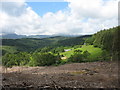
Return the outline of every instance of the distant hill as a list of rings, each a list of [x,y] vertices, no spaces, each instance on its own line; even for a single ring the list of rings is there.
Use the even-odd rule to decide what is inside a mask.
[[[13,34],[7,34],[0,36],[4,39],[14,39],[23,38],[27,37],[25,35],[21,35]]]
[[[73,37],[82,36],[80,35],[30,35],[28,36],[24,35],[10,34],[6,34],[4,35],[0,35],[0,38],[5,39],[15,39],[28,38],[46,38],[58,36],[69,37]]]
[[[63,46],[67,46],[78,45],[82,44],[81,45],[83,44],[85,40],[84,38],[91,37],[91,35],[87,36],[89,35],[85,36],[73,37],[67,37],[59,36],[44,38],[28,38],[14,39],[2,39],[2,45],[5,46],[13,46],[17,48],[19,52],[20,51],[32,51],[38,48],[42,48],[48,46],[54,47]]]
[[[0,36],[1,37],[4,39],[15,39],[28,38],[47,38],[52,36],[50,35],[32,35],[28,36],[24,35],[10,34],[8,34]]]

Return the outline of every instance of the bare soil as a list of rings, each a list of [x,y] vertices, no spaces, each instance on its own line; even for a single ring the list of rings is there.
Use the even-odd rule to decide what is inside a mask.
[[[118,81],[118,63],[116,62],[90,62],[86,63],[77,63],[67,64],[58,66],[54,66],[36,67],[13,67],[8,69],[6,74],[2,72],[2,87],[7,88],[28,88],[32,90],[36,88],[48,88],[61,89],[61,90],[65,88],[119,88]]]

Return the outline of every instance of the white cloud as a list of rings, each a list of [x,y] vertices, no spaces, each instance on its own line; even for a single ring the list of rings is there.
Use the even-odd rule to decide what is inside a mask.
[[[26,10],[26,3],[25,5],[24,0],[19,0],[22,2],[14,2],[16,1],[12,2],[1,2],[0,5],[1,6],[0,11],[4,12],[9,15],[14,16],[19,16],[25,12]]]
[[[71,12],[75,14],[73,15],[84,17],[99,18],[113,18],[111,17],[116,16],[117,10],[118,8],[117,3],[118,5],[118,0],[106,0],[108,1],[104,0],[65,0],[71,2],[69,5],[69,8],[71,8]]]
[[[117,19],[118,13],[118,0],[107,0],[109,1],[101,0],[65,0],[69,2],[70,2],[68,6],[69,9],[62,11],[61,10],[55,13],[49,12],[44,15],[41,17],[36,14],[37,13],[33,11],[32,8],[28,7],[26,3],[23,1],[24,2],[8,3],[4,3],[3,6],[4,6],[0,12],[1,17],[0,18],[0,22],[1,24],[0,29],[2,29],[2,33],[14,33],[27,35],[36,34],[89,34],[94,33],[102,29],[107,28],[108,28],[119,25],[117,23],[118,17]]]
[[[9,2],[5,3],[4,2],[3,6],[7,6],[8,4],[8,6],[15,5],[13,6],[11,11],[10,12],[7,7],[6,9],[7,10],[3,9],[2,10],[0,13],[1,17],[0,18],[0,23],[2,23],[1,28],[0,26],[0,30],[2,30],[2,33],[14,33],[27,35],[32,34],[36,34],[39,32],[37,31],[42,32],[44,31],[41,29],[40,21],[41,17],[36,14],[30,7],[24,7],[23,9],[23,5],[26,5],[23,3],[24,4],[19,4],[19,7],[18,5],[17,7],[18,3],[17,5],[18,2],[13,4],[13,2],[7,3]],[[15,8],[18,7],[20,8]],[[19,12],[20,11],[21,11],[23,12]],[[13,11],[14,13],[12,13]],[[14,14],[15,12],[16,14]],[[19,13],[19,16],[18,14]]]

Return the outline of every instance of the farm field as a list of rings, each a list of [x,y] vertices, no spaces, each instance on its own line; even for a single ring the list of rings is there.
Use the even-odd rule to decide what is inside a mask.
[[[101,48],[97,48],[92,45],[89,45],[85,46],[87,45],[82,45],[82,47],[80,48],[75,48],[77,49],[72,48],[68,48],[72,50],[70,51],[69,51],[61,53],[59,54],[63,55],[68,58],[72,55],[73,55],[75,49],[76,50],[82,50],[82,52],[86,51],[87,50],[90,54],[89,59],[94,60],[102,54],[102,49]]]

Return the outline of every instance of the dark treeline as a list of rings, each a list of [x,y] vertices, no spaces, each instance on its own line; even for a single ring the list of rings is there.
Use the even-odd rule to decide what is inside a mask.
[[[118,56],[120,56],[120,55],[118,55],[120,52],[120,26],[116,27],[105,30],[100,31],[95,34],[91,37],[86,39],[86,41],[84,41],[88,44],[91,44],[95,46],[93,47],[98,47],[102,48],[102,49],[107,51],[109,55],[110,58],[111,56],[111,59],[116,60],[117,59],[118,61]]]
[[[112,48],[113,54],[112,52],[113,59],[120,60],[120,26],[118,27],[117,28],[117,29],[114,35],[113,44]]]
[[[55,37],[46,38],[40,39],[34,38],[30,38],[16,39],[3,39],[2,41],[2,45],[5,46],[13,46],[17,48],[17,51],[22,51],[29,52],[34,51],[39,48],[43,48],[49,46],[53,47],[66,46],[78,45],[81,44],[81,46],[84,42],[85,40],[83,39],[91,36],[86,36],[82,37],[84,36],[74,37],[67,37],[57,36]]]

